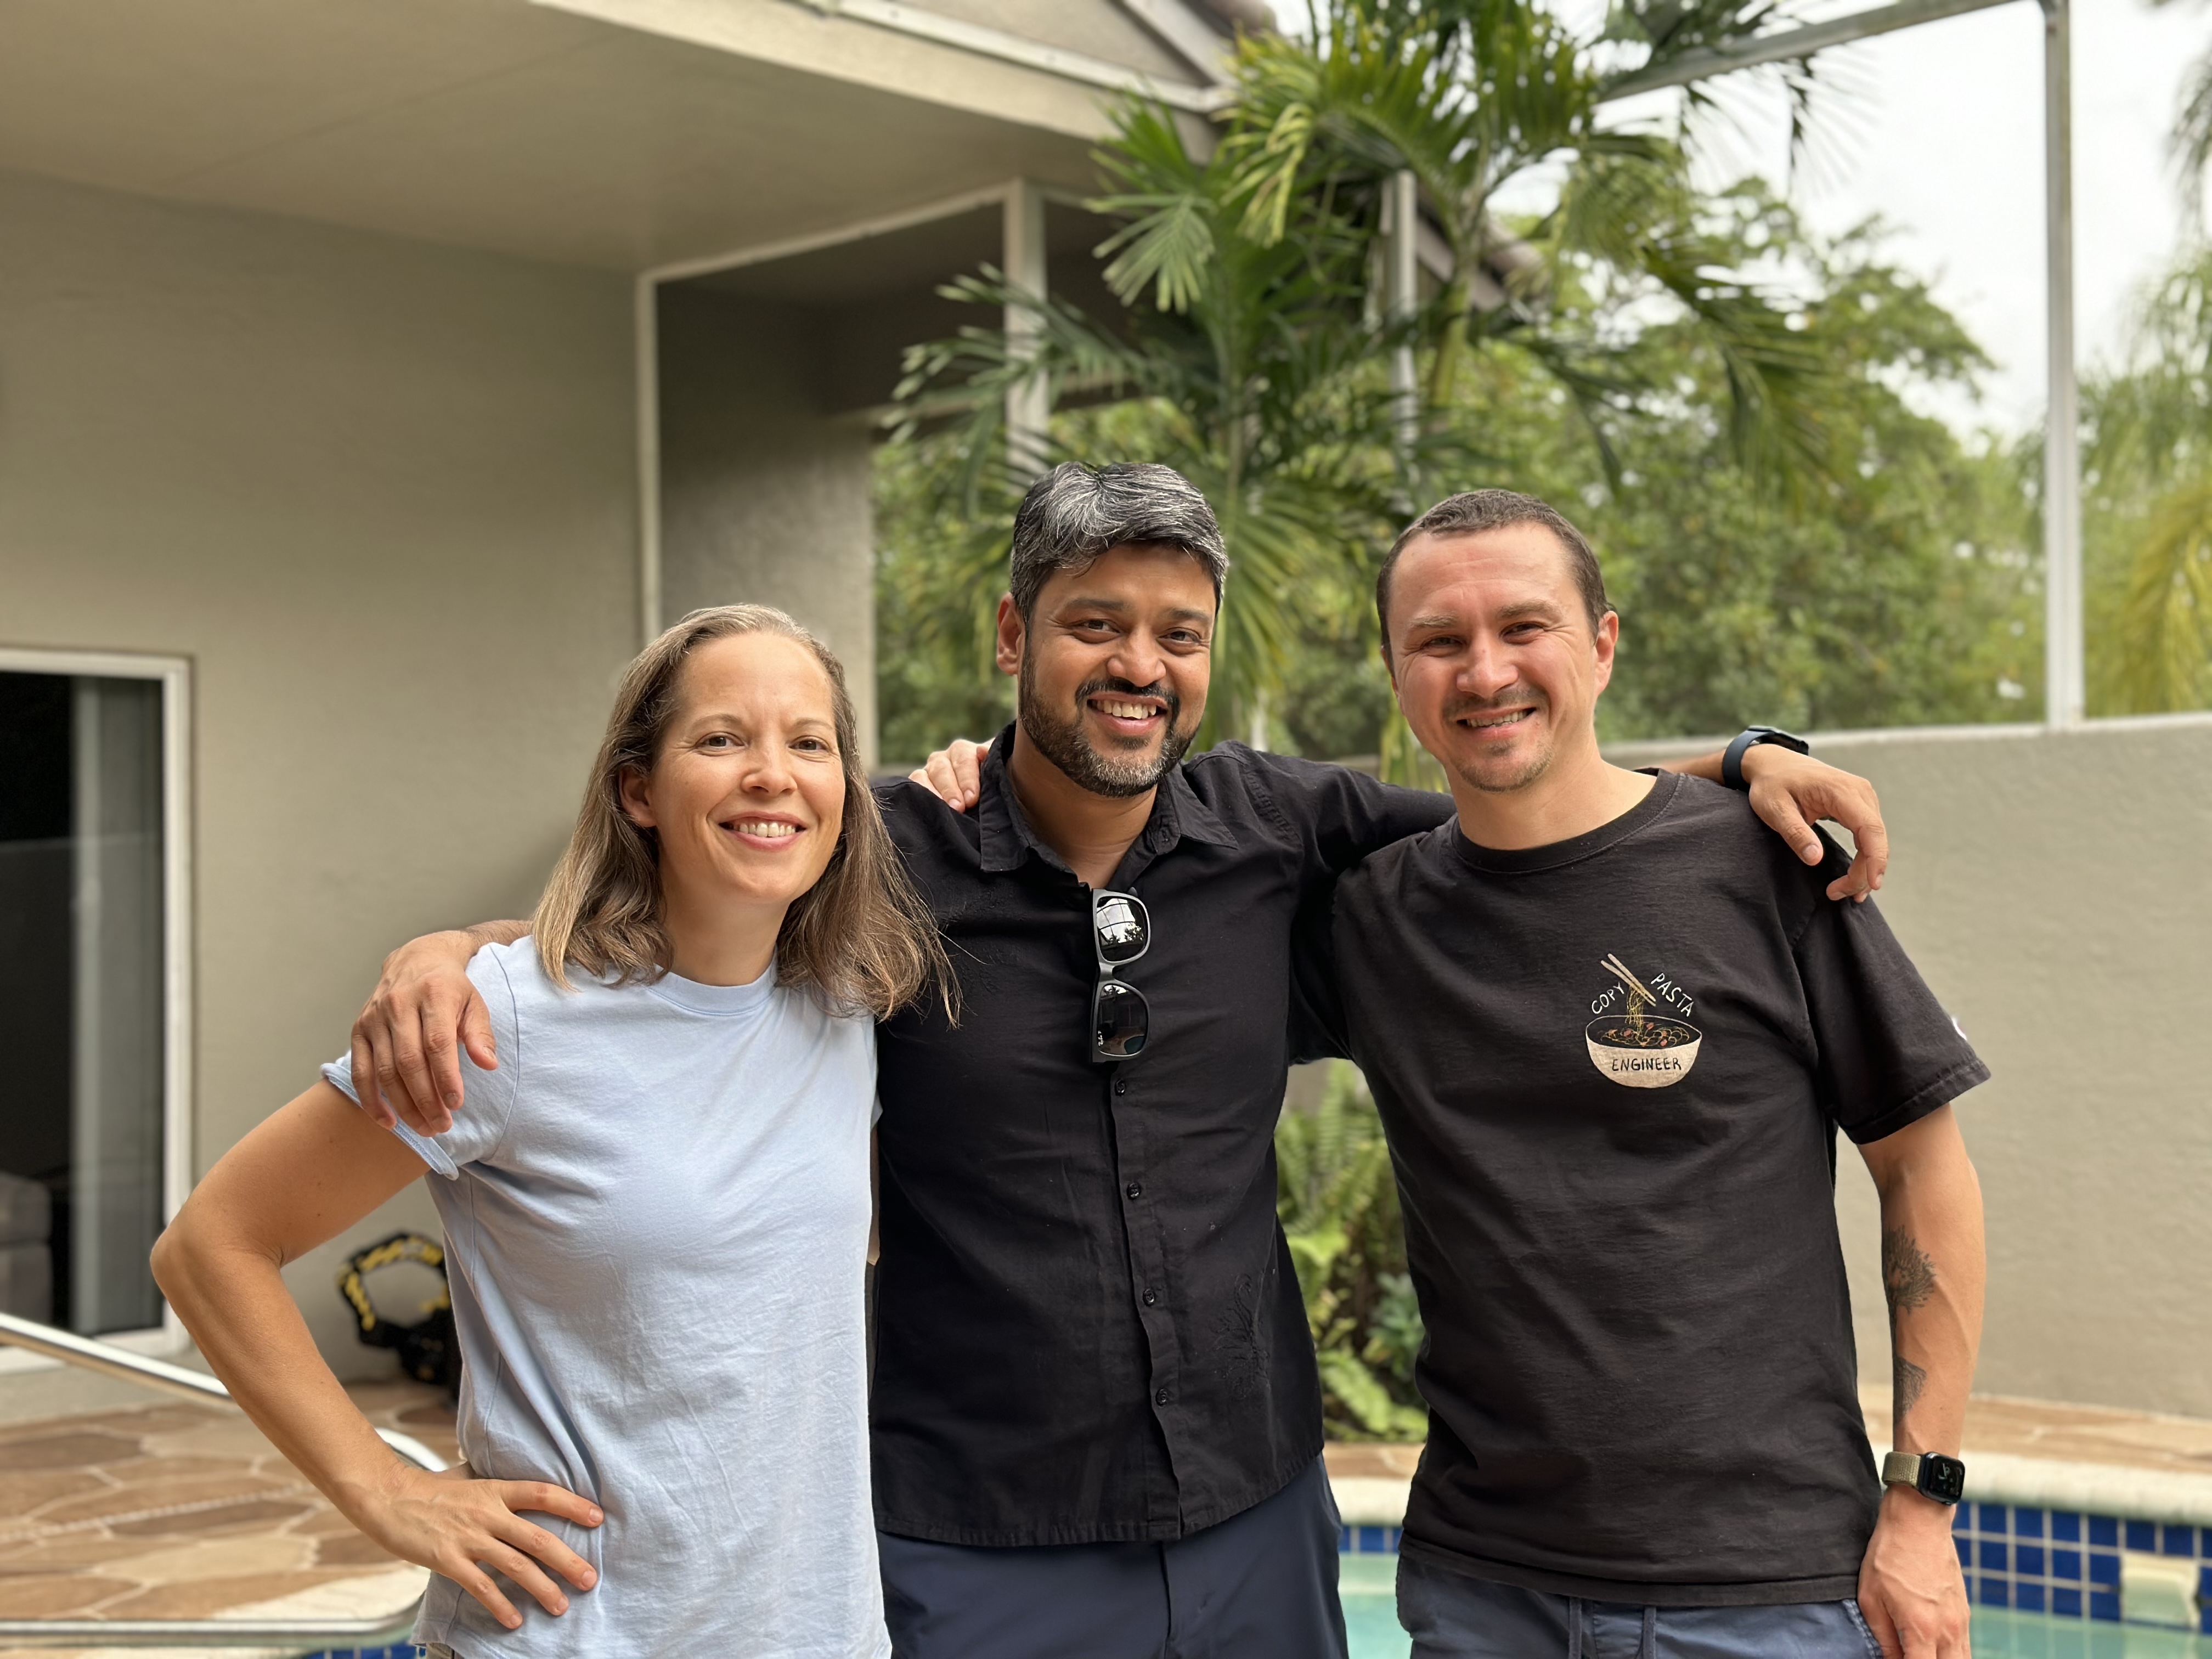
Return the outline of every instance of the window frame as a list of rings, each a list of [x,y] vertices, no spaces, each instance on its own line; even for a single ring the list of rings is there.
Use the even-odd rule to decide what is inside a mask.
[[[0,672],[158,681],[161,687],[161,742],[163,923],[162,1220],[173,1218],[193,1185],[193,935],[191,809],[192,663],[185,656],[0,646]],[[103,1335],[100,1340],[143,1353],[171,1353],[189,1346],[187,1333],[165,1300],[160,1325]],[[46,1369],[55,1364],[12,1348],[0,1348],[0,1370]]]

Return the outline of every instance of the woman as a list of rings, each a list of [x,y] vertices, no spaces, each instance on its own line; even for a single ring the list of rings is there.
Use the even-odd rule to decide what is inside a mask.
[[[366,1535],[434,1572],[416,1637],[469,1659],[503,1656],[746,1655],[871,1659],[887,1653],[867,1486],[863,1268],[869,1231],[873,1020],[944,978],[936,933],[900,872],[859,762],[854,712],[835,658],[781,611],[737,606],[692,613],[640,655],[624,678],[572,839],[537,912],[532,939],[479,951],[469,974],[490,1011],[499,1066],[469,1076],[470,1112],[434,1139],[380,1127],[356,1107],[346,1061],[260,1126],[208,1174],[155,1250],[155,1275],[201,1350],[260,1429]],[[278,1269],[354,1224],[427,1170],[443,1223],[465,1373],[459,1425],[466,1468],[434,1477],[396,1461],[320,1359]]]

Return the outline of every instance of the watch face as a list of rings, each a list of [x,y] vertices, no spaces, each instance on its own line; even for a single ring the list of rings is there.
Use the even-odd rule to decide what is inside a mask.
[[[1964,1497],[1965,1466],[1960,1460],[1937,1455],[1923,1455],[1917,1486],[1928,1497],[1948,1504],[1955,1504]]]

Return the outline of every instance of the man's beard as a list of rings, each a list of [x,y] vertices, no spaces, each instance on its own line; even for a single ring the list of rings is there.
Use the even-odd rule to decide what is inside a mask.
[[[1534,784],[1548,769],[1554,757],[1554,745],[1547,742],[1538,750],[1522,759],[1512,772],[1485,771],[1455,760],[1449,763],[1451,770],[1470,787],[1484,793],[1510,793]],[[1549,712],[1548,698],[1533,688],[1516,685],[1492,699],[1455,698],[1443,713],[1445,731],[1451,731],[1462,719],[1499,713],[1514,705],[1534,705],[1532,718]]]
[[[1065,718],[1048,707],[1026,664],[1018,681],[1020,726],[1040,752],[1073,781],[1090,793],[1109,798],[1133,797],[1153,788],[1182,758],[1195,734],[1180,730],[1181,700],[1163,681],[1145,688],[1113,677],[1088,681],[1074,694],[1073,712]],[[1082,730],[1082,714],[1090,696],[1107,692],[1158,698],[1165,703],[1164,729],[1156,755],[1121,759],[1100,753]]]

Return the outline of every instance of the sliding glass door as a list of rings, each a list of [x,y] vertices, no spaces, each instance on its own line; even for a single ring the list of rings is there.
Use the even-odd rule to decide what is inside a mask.
[[[163,1221],[167,1012],[163,680],[97,675],[0,672],[0,1310],[98,1334],[159,1325],[162,1305],[148,1269],[148,1254]]]

